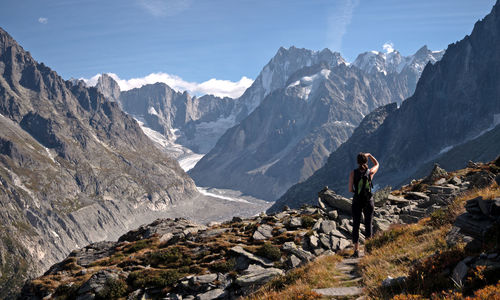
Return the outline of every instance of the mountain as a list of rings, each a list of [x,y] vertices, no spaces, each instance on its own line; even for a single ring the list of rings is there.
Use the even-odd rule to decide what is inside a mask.
[[[112,77],[107,74],[102,74],[98,79],[96,86],[97,90],[102,94],[109,100],[115,102],[120,103],[119,100],[121,92],[118,84]]]
[[[327,49],[320,52],[292,47],[288,50],[280,48],[275,56],[263,69],[251,86],[238,99],[222,98],[211,95],[206,95],[199,97],[194,97],[185,92],[177,92],[164,83],[149,84],[142,87],[122,92],[116,91],[117,83],[108,75],[104,74],[100,77],[96,86],[104,95],[115,101],[119,101],[124,111],[143,121],[146,126],[159,132],[167,137],[169,141],[177,143],[195,152],[204,154],[210,151],[226,130],[238,123],[257,107],[265,96],[276,89],[283,87],[291,74],[304,67],[324,61],[332,65],[337,65],[344,62],[339,53],[333,53]]]
[[[207,95],[200,97],[193,97],[186,92],[177,92],[164,83],[157,83],[143,86],[139,88],[121,92],[119,100],[124,111],[143,121],[149,127],[163,134],[169,139],[185,146],[198,153],[207,153],[218,138],[229,126],[210,126],[215,123],[224,123],[224,120],[229,118],[234,106],[234,100],[227,97],[223,98]]]
[[[239,122],[251,113],[261,102],[269,94],[277,89],[284,88],[289,80],[290,76],[294,74],[301,69],[322,63],[332,67],[347,63],[338,52],[332,52],[326,48],[321,51],[314,51],[292,46],[287,49],[280,47],[275,56],[266,64],[253,83],[238,100],[238,104],[235,110],[237,116],[236,121]]]
[[[0,298],[9,298],[27,277],[38,275],[55,262],[63,258],[71,251],[91,242],[117,238],[127,230],[162,215],[171,205],[194,199],[199,195],[193,182],[174,159],[159,151],[142,131],[135,120],[121,111],[117,103],[109,101],[95,88],[88,88],[81,82],[64,81],[60,76],[42,63],[37,62],[6,32],[0,28],[0,164],[0,215],[2,226],[0,233]]]
[[[500,116],[500,4],[497,2],[488,16],[476,23],[471,35],[456,43],[449,45],[441,60],[425,67],[413,96],[403,102],[400,108],[388,114],[382,124],[370,131],[362,132],[357,137],[353,136],[329,156],[327,163],[307,180],[292,187],[272,206],[271,211],[280,209],[284,205],[294,206],[313,201],[317,192],[325,185],[332,186],[337,193],[347,194],[347,182],[349,171],[356,166],[355,157],[357,152],[371,152],[381,163],[380,170],[374,180],[379,186],[396,185],[416,172],[419,167],[438,158],[443,152],[483,134],[486,130],[499,124]]]
[[[201,159],[189,173],[198,185],[235,189],[266,200],[275,200],[295,183],[305,180],[324,164],[329,154],[348,138],[364,116],[379,106],[394,102],[400,103],[414,91],[408,87],[414,85],[420,74],[416,68],[416,57],[432,61],[431,56],[421,55],[422,49],[410,58],[405,58],[408,62],[404,74],[398,69],[389,69],[390,73],[374,71],[365,64],[349,65],[339,58],[307,66],[316,57],[322,58],[318,53],[301,49],[300,54],[306,53],[312,58],[308,60],[298,56],[307,64],[290,75],[283,87],[269,93],[255,110],[239,124],[227,131],[208,154]],[[270,64],[287,65],[287,61],[295,61],[294,57],[299,49],[291,48],[285,56],[286,50],[281,48]],[[254,85],[260,86],[266,76],[260,76]],[[410,70],[415,71],[413,78],[413,83],[409,76]],[[324,49],[321,53],[332,53]],[[266,66],[261,74],[266,74]],[[267,91],[262,88],[262,96]],[[251,87],[243,96],[250,93]],[[285,61],[281,57],[288,57]]]
[[[375,51],[366,52],[359,55],[353,63],[353,65],[369,73],[381,72],[385,74],[397,74],[401,81],[406,81],[409,91],[414,91],[416,87],[416,84],[425,66],[429,62],[433,64],[441,59],[444,54],[445,50],[437,51],[432,51],[427,48],[427,46],[422,46],[415,54],[407,56],[403,56],[396,50],[391,51],[386,53]]]

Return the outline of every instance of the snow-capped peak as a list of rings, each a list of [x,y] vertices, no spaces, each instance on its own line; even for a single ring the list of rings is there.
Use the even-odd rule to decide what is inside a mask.
[[[423,69],[428,62],[434,63],[440,59],[444,53],[444,50],[440,51],[431,51],[425,45],[414,54],[409,56],[403,56],[396,50],[392,48],[392,45],[388,46],[384,45],[385,52],[371,51],[360,54],[352,64],[353,65],[369,73],[380,72],[386,75],[390,73],[401,73],[405,68],[409,68],[416,72],[417,72],[419,76]]]

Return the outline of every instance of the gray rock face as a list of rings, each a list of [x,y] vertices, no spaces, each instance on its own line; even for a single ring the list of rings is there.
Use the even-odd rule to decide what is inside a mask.
[[[285,205],[296,207],[305,202],[312,202],[316,191],[320,190],[322,186],[328,185],[341,194],[346,194],[349,171],[356,166],[355,157],[357,152],[364,151],[372,153],[383,166],[375,178],[375,184],[395,186],[403,182],[422,165],[455,145],[463,143],[479,135],[496,124],[500,110],[500,102],[493,99],[500,98],[500,78],[497,71],[500,67],[500,30],[500,5],[496,4],[490,14],[476,24],[472,33],[461,41],[449,46],[442,59],[434,64],[428,64],[422,74],[414,94],[402,103],[400,108],[389,113],[382,124],[369,133],[358,127],[349,140],[330,155],[326,164],[307,180],[292,187],[276,203],[276,208]]]
[[[177,92],[164,83],[156,83],[127,91],[121,92],[119,99],[124,111],[144,121],[146,126],[163,134],[169,139],[189,148],[198,153],[206,153],[214,146],[216,141],[230,126],[234,125],[234,116],[231,115],[236,101],[228,97],[222,98],[211,95],[207,95],[200,97],[193,97],[186,92]],[[178,133],[174,134],[173,129],[178,130]]]
[[[401,81],[398,76],[387,76],[380,72],[368,73],[359,68],[336,62],[321,62],[299,69],[287,79],[285,84],[267,95],[256,109],[238,125],[228,130],[212,150],[189,172],[198,185],[236,189],[266,200],[274,200],[282,194],[294,183],[305,180],[324,164],[329,154],[347,139],[364,116],[379,106],[392,102],[400,102],[411,94],[405,80]]]
[[[121,111],[117,103],[109,101],[95,88],[87,88],[82,83],[65,81],[47,66],[38,63],[4,31],[0,28],[0,129],[0,204],[3,208],[0,213],[0,218],[5,226],[0,244],[1,264],[4,275],[15,279],[8,282],[9,286],[0,285],[0,299],[10,295],[26,277],[26,272],[36,276],[54,263],[64,258],[71,250],[96,241],[107,239],[116,239],[120,234],[151,220],[151,215],[165,210],[174,203],[178,203],[198,195],[193,182],[182,170],[176,161],[160,152],[143,133],[135,121]]]
[[[105,97],[109,100],[121,104],[119,101],[121,92],[118,83],[111,77],[107,74],[103,74],[98,80],[96,87],[99,92]]]
[[[327,188],[323,188],[318,195],[320,200],[328,206],[333,209],[339,210],[344,213],[350,214],[351,212],[352,200],[344,197],[340,195],[335,194],[335,192]]]

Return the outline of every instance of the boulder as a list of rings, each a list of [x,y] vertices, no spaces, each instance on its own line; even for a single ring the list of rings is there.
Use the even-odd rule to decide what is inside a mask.
[[[207,284],[217,280],[217,274],[206,274],[204,275],[194,276],[189,279],[189,282],[191,286],[195,286]]]
[[[494,174],[490,172],[485,170],[480,170],[482,171],[477,172],[467,175],[465,179],[470,182],[470,187],[475,188],[483,188],[489,186],[494,182],[495,178]]]
[[[376,232],[377,231],[385,231],[389,229],[390,223],[390,222],[385,219],[381,218],[376,218],[376,216],[373,220],[373,226]]]
[[[412,200],[420,200],[429,201],[430,198],[425,193],[419,192],[407,192],[406,194],[407,198],[408,198]]]
[[[349,246],[350,244],[350,242],[348,240],[344,239],[340,239],[340,241],[338,245],[338,250],[342,251],[343,250]]]
[[[241,287],[245,287],[262,285],[270,280],[275,276],[284,275],[284,271],[280,269],[274,268],[264,268],[260,266],[256,265],[250,265],[248,269],[244,271],[242,275],[236,278],[235,283]]]
[[[200,294],[197,295],[195,299],[198,300],[209,300],[222,298],[225,294],[225,292],[223,289],[219,288],[211,290],[210,290],[204,293]]]
[[[456,284],[461,285],[462,285],[463,280],[465,277],[467,273],[469,268],[468,267],[464,261],[460,261],[455,267],[453,270],[452,275],[452,279]]]
[[[293,217],[290,221],[289,223],[289,227],[292,228],[298,228],[302,226],[302,222],[301,218],[297,217]]]
[[[462,180],[456,176],[452,177],[449,181],[449,183],[454,185],[458,185],[462,184]]]
[[[296,256],[302,260],[308,262],[313,260],[314,259],[314,255],[309,252],[302,249],[297,248],[297,247],[294,242],[285,242],[282,246],[282,250],[286,252],[290,253]]]
[[[255,240],[262,240],[270,238],[273,236],[272,233],[273,227],[269,225],[265,224],[261,224],[254,233],[253,238]]]
[[[470,160],[469,160],[466,166],[467,168],[471,168],[475,169],[480,167],[480,165],[479,164],[474,162]]]
[[[435,185],[442,185],[446,183],[447,182],[446,178],[441,178],[434,182]]]
[[[240,246],[239,245],[231,248],[230,251],[245,257],[246,258],[251,261],[258,263],[263,266],[270,267],[274,265],[272,262],[265,258],[260,257],[253,254],[245,250]]]
[[[336,220],[338,217],[338,211],[336,210],[332,210],[327,213],[327,214],[329,218],[329,219],[334,220]]]
[[[79,298],[81,296],[86,297],[83,295],[93,294],[97,294],[103,290],[105,286],[106,281],[110,280],[116,280],[119,278],[118,274],[105,270],[100,270],[94,274],[82,285],[78,291]]]
[[[389,276],[387,278],[383,280],[382,285],[382,287],[386,288],[397,287],[395,286],[400,286],[405,283],[406,279],[406,277],[405,276],[401,276],[396,278],[391,278],[393,277]]]
[[[309,245],[313,248],[318,248],[319,246],[319,241],[317,237],[313,235],[312,235],[310,236],[309,237]]]
[[[328,206],[334,209],[340,210],[341,211],[350,215],[351,214],[351,210],[352,200],[346,198],[340,195],[335,194],[335,192],[327,188],[325,188],[319,192],[319,196],[322,201]]]
[[[373,198],[375,206],[380,207],[381,207],[388,201],[391,190],[391,187],[389,186],[386,187],[378,190],[373,194]]]
[[[291,269],[298,267],[302,262],[298,257],[292,254],[286,261],[285,263],[288,268]]]
[[[331,245],[331,241],[330,236],[327,235],[323,233],[321,233],[319,239],[320,243],[323,248],[330,249]]]
[[[448,173],[437,164],[435,164],[431,173],[421,182],[427,184],[431,184],[438,180],[439,179],[448,175]]]
[[[391,204],[401,206],[405,206],[409,204],[410,204],[411,201],[407,199],[405,199],[401,197],[395,196],[391,194],[388,195],[388,200],[389,200]]]
[[[333,221],[329,220],[325,220],[321,222],[320,228],[320,232],[322,232],[326,234],[328,234],[334,230],[336,229],[336,223]]]

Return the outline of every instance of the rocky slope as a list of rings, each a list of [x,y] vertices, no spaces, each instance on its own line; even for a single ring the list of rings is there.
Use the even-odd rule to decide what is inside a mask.
[[[342,60],[337,59],[332,62],[325,62],[301,68],[290,76],[283,87],[268,94],[256,109],[239,124],[227,131],[208,154],[189,172],[198,185],[235,189],[266,200],[274,200],[280,196],[294,183],[305,180],[324,164],[329,154],[333,151],[350,136],[363,117],[378,106],[393,102],[399,103],[414,91],[408,86],[414,86],[421,71],[420,64],[439,59],[442,52],[433,52],[422,47],[414,56],[403,57],[397,52],[377,56],[380,63],[388,65],[382,69],[376,69],[370,66],[372,62],[362,54],[353,65],[348,65]],[[276,59],[284,55],[292,57],[296,56],[281,48]],[[397,54],[401,65],[393,66]],[[262,82],[265,76],[261,76],[256,82]],[[298,51],[292,47],[289,52]],[[261,75],[265,74],[267,66]]]
[[[198,195],[193,182],[182,170],[176,161],[160,152],[143,133],[135,120],[122,112],[116,103],[108,101],[94,88],[87,88],[81,83],[74,84],[64,80],[42,63],[38,63],[2,29],[0,29],[0,174],[0,197],[2,228],[0,235],[0,299],[11,296],[27,276],[37,275],[76,248],[94,241],[116,238],[128,229],[147,222],[172,205],[192,198]]]
[[[500,6],[498,2],[487,17],[476,23],[471,35],[456,43],[449,46],[441,61],[426,66],[418,83],[414,95],[402,103],[401,107],[388,115],[380,126],[374,130],[361,133],[359,137],[353,137],[331,154],[326,164],[307,180],[292,187],[277,201],[271,210],[278,210],[284,205],[296,206],[302,203],[314,201],[314,194],[326,184],[339,193],[346,195],[348,175],[351,169],[356,166],[355,155],[359,152],[371,152],[382,164],[374,182],[381,186],[399,184],[402,178],[408,178],[423,164],[433,160],[443,152],[453,147],[476,137],[496,124],[500,111],[500,79],[498,72],[500,65]]]
[[[21,299],[86,299],[96,297],[105,299],[123,297],[130,299],[156,298],[177,299],[233,299],[252,292],[265,283],[313,260],[319,256],[341,253],[349,247],[352,229],[350,213],[351,201],[326,189],[319,193],[318,207],[307,207],[297,210],[291,209],[268,215],[264,214],[250,219],[235,218],[230,222],[209,224],[209,227],[195,224],[182,219],[161,219],[123,235],[118,242],[105,242],[93,244],[72,252],[65,260],[51,267],[45,275],[33,280],[24,287]],[[374,222],[376,231],[386,230],[391,223],[413,223],[450,203],[460,193],[477,187],[485,178],[491,184],[491,175],[499,169],[480,166],[457,173],[449,173],[437,167],[426,179],[414,182],[398,191],[381,191],[376,194],[376,210]]]

